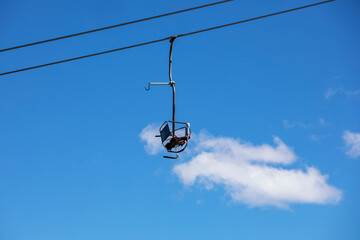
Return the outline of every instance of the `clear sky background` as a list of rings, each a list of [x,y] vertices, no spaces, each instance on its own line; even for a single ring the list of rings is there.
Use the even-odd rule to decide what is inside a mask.
[[[360,159],[359,155],[360,105],[360,2],[355,0],[339,0],[335,2],[304,10],[175,40],[173,56],[173,77],[177,84],[177,120],[190,122],[194,133],[188,151],[177,160],[162,159],[165,152],[147,148],[151,140],[142,141],[140,135],[147,126],[156,126],[171,118],[171,90],[166,87],[154,87],[149,93],[143,89],[149,81],[168,81],[168,41],[83,60],[0,77],[0,240],[92,239],[360,239]],[[253,17],[316,2],[308,0],[273,0],[245,1],[237,0],[223,5],[53,43],[0,53],[0,73],[11,70],[129,45]],[[49,1],[0,0],[0,49],[191,7],[211,2],[183,0],[83,1],[79,0]],[[210,166],[219,169],[229,163],[236,167],[233,178],[227,171],[215,172],[207,171]],[[261,171],[269,169],[269,182],[261,174],[253,177],[251,171],[244,173],[242,166]],[[216,157],[212,163],[207,163],[206,153]],[[206,164],[193,167],[201,157]],[[254,162],[254,154],[263,154]],[[251,149],[245,158],[242,151]],[[209,148],[209,138],[215,145]]]

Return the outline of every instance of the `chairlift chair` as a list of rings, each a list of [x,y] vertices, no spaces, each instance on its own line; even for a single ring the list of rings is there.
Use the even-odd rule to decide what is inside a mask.
[[[175,156],[164,156],[164,158],[169,158],[174,159],[178,158],[178,153],[184,151],[188,145],[188,142],[191,137],[190,123],[175,121],[175,83],[172,78],[172,53],[173,45],[176,35],[170,38],[171,47],[170,45],[169,64],[169,76],[170,82],[166,83],[161,82],[159,83],[149,83],[147,87],[144,88],[148,91],[151,85],[168,85],[172,87],[173,93],[173,105],[172,120],[166,121],[163,123],[159,129],[160,135],[156,135],[155,137],[160,137],[162,144],[166,149],[167,151],[175,154]]]
[[[181,122],[165,121],[161,126],[159,130],[161,134],[156,136],[161,137],[161,140],[163,145],[167,150],[169,152],[177,154],[185,150],[188,144],[188,141],[191,137],[190,123]],[[175,125],[175,131],[171,131],[170,128],[169,123],[173,125]],[[180,127],[176,129],[176,124],[180,125]],[[164,157],[169,158],[168,156],[164,156]]]

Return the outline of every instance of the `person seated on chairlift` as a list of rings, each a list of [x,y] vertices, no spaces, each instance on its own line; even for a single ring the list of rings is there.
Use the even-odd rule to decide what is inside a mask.
[[[180,146],[183,146],[186,142],[188,140],[186,136],[182,137],[180,137],[174,136],[174,137],[170,139],[170,140],[165,146],[168,151],[170,151],[172,148]],[[191,136],[188,137],[191,138]]]

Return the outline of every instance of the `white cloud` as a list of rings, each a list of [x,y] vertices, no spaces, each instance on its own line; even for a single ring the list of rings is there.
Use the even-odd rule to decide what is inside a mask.
[[[231,154],[235,157],[239,158],[244,161],[248,161],[280,164],[278,163],[286,164],[290,164],[296,160],[296,156],[291,149],[286,146],[278,137],[274,137],[274,141],[278,146],[275,148],[266,144],[258,146],[254,146],[250,143],[239,143],[239,141],[232,138],[228,138],[224,137],[215,138],[210,136],[203,131],[198,137],[197,142],[197,151],[203,151],[210,150],[219,154]]]
[[[346,154],[350,157],[351,157],[355,158],[360,156],[360,133],[355,133],[348,131],[344,131],[343,136],[343,140],[344,140],[347,147],[347,149]]]
[[[317,134],[311,134],[310,137],[311,140],[314,141],[320,141],[320,140],[322,136]]]
[[[356,90],[346,90],[342,87],[337,87],[339,88],[330,88],[325,91],[324,95],[325,99],[328,99],[332,97],[336,94],[338,93],[345,94],[347,97],[352,98],[350,97],[355,97],[359,95],[360,95],[360,89]]]
[[[145,142],[145,149],[148,154],[154,155],[158,153],[162,150],[163,146],[162,146],[160,138],[156,138],[155,135],[159,135],[159,129],[158,129],[160,125],[159,126],[155,124],[149,124],[148,126],[143,129],[139,136],[140,136],[140,139]]]
[[[208,189],[212,188],[214,184],[222,185],[234,202],[244,203],[251,206],[274,206],[283,208],[287,208],[291,203],[314,203],[319,204],[336,203],[340,200],[342,195],[341,191],[327,183],[328,175],[323,175],[316,169],[312,167],[307,167],[305,172],[299,169],[286,169],[270,165],[290,164],[295,161],[296,157],[292,150],[288,147],[278,138],[274,136],[275,147],[264,144],[259,146],[255,146],[249,143],[242,143],[234,139],[228,138],[215,138],[203,133],[199,137],[197,149],[198,152],[190,161],[176,165],[172,170],[180,179],[184,185],[191,186],[196,184],[203,185]]]
[[[315,141],[319,141],[321,140],[329,137],[329,135],[314,134],[311,134],[310,136],[310,140]]]
[[[296,127],[303,128],[307,128],[311,126],[306,124],[305,124],[302,122],[297,121],[297,122],[290,123],[286,120],[283,120],[284,129],[285,128],[292,128]]]
[[[227,137],[213,137],[204,132],[192,138],[193,149],[191,149],[190,160],[178,164],[173,167],[173,171],[184,185],[189,187],[195,185],[202,186],[209,190],[216,185],[221,185],[234,202],[239,203],[243,203],[250,206],[273,206],[283,208],[288,208],[291,203],[310,203],[321,204],[336,203],[340,201],[342,196],[342,192],[336,188],[327,183],[328,176],[321,174],[315,167],[308,167],[304,170],[298,169],[288,169],[291,164],[295,162],[297,158],[293,150],[282,142],[279,137],[274,137],[275,146],[271,146],[267,144],[255,145],[231,138]],[[280,166],[287,166],[286,169]]]
[[[205,203],[204,202],[203,200],[197,200],[196,203],[197,205],[201,205]]]
[[[352,91],[353,90],[346,91],[346,95],[349,97],[360,95],[360,89],[356,90]]]
[[[328,99],[335,95],[335,94],[339,92],[343,92],[343,88],[341,87],[337,88],[330,88],[325,91],[324,95],[325,99]]]

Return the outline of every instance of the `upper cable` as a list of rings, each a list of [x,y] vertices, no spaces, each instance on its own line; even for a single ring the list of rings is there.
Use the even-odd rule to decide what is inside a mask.
[[[217,2],[208,4],[190,8],[172,12],[150,17],[132,21],[118,24],[100,28],[86,31],[72,34],[54,38],[49,39],[35,42],[17,46],[7,48],[3,49],[0,49],[0,52],[3,52],[17,49],[31,46],[45,43],[64,39],[78,36],[96,32],[105,30],[119,27],[132,24],[146,21],[177,14],[181,13],[195,10],[228,2],[232,1],[234,0],[224,0]]]
[[[29,70],[58,64],[77,60],[91,57],[119,51],[132,48],[138,47],[168,40],[172,40],[173,36],[169,36],[171,37],[167,37],[159,39],[141,43],[124,47],[109,50],[81,56],[73,58],[67,59],[40,65],[30,67],[11,71],[7,72],[0,73],[0,76],[11,74],[15,73]],[[257,20],[273,16],[286,13],[303,9],[323,4],[335,1],[336,0],[329,0],[316,3],[295,8],[290,9],[269,14],[257,17],[239,21],[227,24],[217,26],[196,31],[191,32],[183,34],[176,35],[177,39],[178,38],[189,36],[195,34],[201,33],[231,26],[244,23],[251,21]]]

